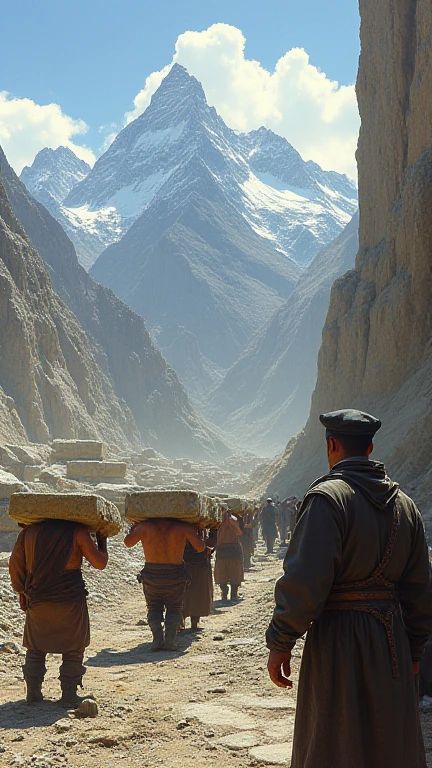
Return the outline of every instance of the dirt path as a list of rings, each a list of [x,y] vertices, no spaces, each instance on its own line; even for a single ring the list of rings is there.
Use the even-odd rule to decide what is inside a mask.
[[[242,600],[230,606],[215,602],[215,615],[203,620],[203,631],[196,637],[186,630],[180,636],[178,653],[149,653],[150,631],[143,621],[145,614],[144,599],[133,577],[139,562],[138,552],[120,582],[112,575],[92,574],[90,594],[92,642],[87,651],[85,690],[94,694],[99,706],[98,719],[75,720],[55,703],[59,695],[57,660],[50,656],[44,691],[47,701],[40,705],[28,707],[23,700],[24,688],[20,673],[21,655],[14,653],[0,656],[2,668],[0,698],[0,765],[45,768],[64,766],[71,768],[110,768],[161,765],[165,768],[188,766],[254,766],[266,763],[289,764],[294,716],[296,687],[288,692],[275,688],[267,678],[264,634],[272,609],[274,580],[281,570],[281,559],[261,554],[242,589]],[[432,758],[431,710],[425,709],[425,733]],[[296,681],[301,655],[296,651],[293,667]],[[128,555],[118,550],[114,563]]]

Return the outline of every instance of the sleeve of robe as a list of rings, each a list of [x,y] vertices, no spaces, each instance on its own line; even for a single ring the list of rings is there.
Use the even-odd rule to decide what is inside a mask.
[[[311,624],[322,612],[336,575],[340,569],[342,557],[343,523],[340,513],[323,495],[312,495],[299,518],[284,561],[284,574],[277,582],[275,590],[276,605],[271,623],[266,634],[267,646],[270,650],[289,651],[294,645],[297,639],[307,631]]]
[[[19,535],[10,557],[9,566],[9,572],[12,585],[14,590],[19,593],[24,592],[25,586],[25,582],[27,573],[26,568],[24,541],[25,529]]]
[[[420,660],[429,635],[432,631],[432,592],[431,577],[428,548],[421,516],[414,504],[412,504],[413,541],[410,555],[399,583],[399,589],[404,621],[410,645],[412,660],[416,662]]]

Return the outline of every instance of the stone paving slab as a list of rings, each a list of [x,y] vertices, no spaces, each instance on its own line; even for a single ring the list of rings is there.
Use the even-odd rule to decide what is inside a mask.
[[[222,737],[218,739],[218,743],[233,750],[237,750],[254,747],[260,744],[260,739],[257,734],[250,732],[239,732]]]
[[[230,727],[245,731],[259,727],[257,723],[253,718],[246,714],[242,714],[240,719],[238,710],[223,706],[204,703],[192,704],[185,708],[184,713],[185,717],[196,717],[201,723],[211,726]]]
[[[273,765],[285,765],[289,766],[291,762],[292,742],[286,742],[284,743],[273,744],[262,746],[258,746],[250,749],[250,756],[263,763]]]

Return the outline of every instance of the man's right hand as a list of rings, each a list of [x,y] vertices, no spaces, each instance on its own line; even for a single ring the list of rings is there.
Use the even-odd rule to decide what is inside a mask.
[[[96,538],[99,550],[104,551],[106,551],[107,545],[107,537],[101,534],[103,533],[99,532],[99,530],[96,534]]]
[[[282,688],[291,688],[293,684],[291,680],[288,679],[291,674],[290,664],[291,656],[291,651],[284,652],[272,651],[269,654],[267,666],[270,678],[275,685]]]

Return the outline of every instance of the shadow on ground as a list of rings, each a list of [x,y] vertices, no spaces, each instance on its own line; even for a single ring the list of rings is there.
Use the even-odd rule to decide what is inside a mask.
[[[111,667],[138,664],[144,664],[176,659],[184,655],[190,646],[194,643],[200,641],[200,633],[194,633],[187,630],[183,632],[179,633],[177,643],[178,647],[176,651],[167,651],[163,650],[155,652],[151,651],[151,643],[142,643],[135,647],[125,651],[117,650],[113,648],[104,648],[93,656],[88,658],[84,662],[86,666],[93,667]]]
[[[35,704],[27,705],[24,700],[20,700],[13,702],[8,702],[0,706],[0,728],[5,729],[12,729],[23,730],[52,725],[66,716],[66,711],[61,707],[60,703],[48,700]],[[17,742],[22,740],[18,738]]]

